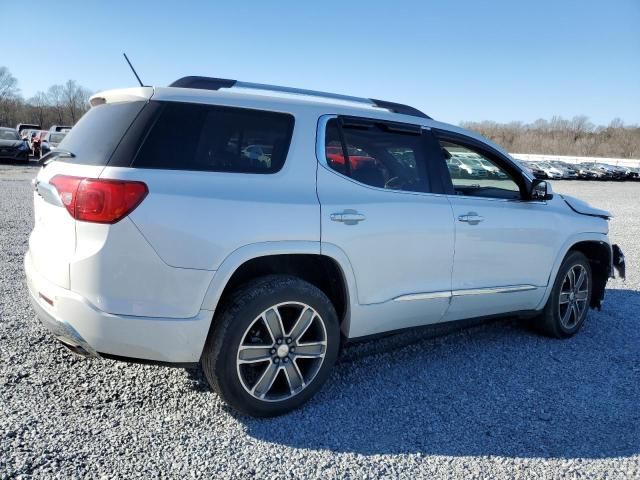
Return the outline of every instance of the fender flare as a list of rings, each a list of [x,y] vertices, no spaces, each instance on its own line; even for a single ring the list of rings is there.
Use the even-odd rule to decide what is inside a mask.
[[[344,334],[348,336],[350,325],[350,313],[357,298],[357,288],[354,273],[351,264],[343,250],[332,244],[323,243],[312,241],[277,241],[275,242],[263,242],[246,245],[231,252],[222,262],[216,271],[206,291],[202,304],[201,309],[214,312],[217,306],[224,289],[233,275],[239,267],[248,261],[256,258],[273,255],[300,254],[309,254],[328,257],[335,261],[342,273],[347,291],[348,301],[342,328]]]
[[[537,310],[543,309],[551,293],[558,272],[562,262],[571,248],[578,243],[588,241],[601,243],[606,245],[611,248],[607,234],[596,232],[586,232],[573,235],[564,242],[554,262],[547,282],[547,286],[544,294],[536,309]]]

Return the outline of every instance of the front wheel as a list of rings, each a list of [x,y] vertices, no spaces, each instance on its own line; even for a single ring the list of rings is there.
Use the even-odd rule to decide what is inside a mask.
[[[565,258],[559,270],[551,293],[540,319],[541,327],[546,334],[558,338],[567,338],[578,332],[582,326],[588,313],[592,292],[592,271],[588,260],[582,252],[572,251]]]
[[[282,414],[300,406],[321,388],[338,356],[340,337],[339,325],[334,307],[324,293],[316,287],[296,277],[274,275],[260,278],[241,288],[223,305],[221,313],[216,316],[202,356],[203,370],[210,384],[230,406],[239,411],[254,416],[264,417]]]

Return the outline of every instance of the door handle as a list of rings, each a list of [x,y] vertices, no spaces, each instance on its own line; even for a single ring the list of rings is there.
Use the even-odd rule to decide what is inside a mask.
[[[332,213],[329,218],[333,221],[344,223],[348,225],[354,225],[366,219],[364,215],[356,211],[352,210],[347,210],[337,213]]]
[[[470,225],[476,225],[484,220],[484,217],[483,217],[479,215],[475,212],[470,212],[466,214],[458,216],[458,220],[461,222],[465,222],[469,224]]]

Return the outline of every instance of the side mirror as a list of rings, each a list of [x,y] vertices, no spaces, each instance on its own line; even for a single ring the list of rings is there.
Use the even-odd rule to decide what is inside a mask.
[[[553,198],[553,194],[551,184],[544,180],[539,179],[535,179],[532,184],[530,192],[530,200],[549,200]]]

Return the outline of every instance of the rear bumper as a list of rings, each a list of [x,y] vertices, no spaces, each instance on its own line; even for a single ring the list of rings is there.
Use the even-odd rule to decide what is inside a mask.
[[[28,251],[24,263],[31,302],[39,319],[52,333],[58,340],[77,353],[90,356],[100,356],[104,354],[115,357],[124,357],[136,360],[169,363],[193,363],[199,361],[209,328],[212,315],[210,310],[201,310],[195,317],[182,319],[113,315],[100,310],[76,293],[53,284],[41,276],[35,269]]]
[[[30,299],[37,316],[41,322],[54,336],[58,340],[75,353],[85,356],[98,357],[99,355],[73,327],[64,320],[56,318],[45,309],[30,290]],[[42,297],[40,298],[46,302]]]

